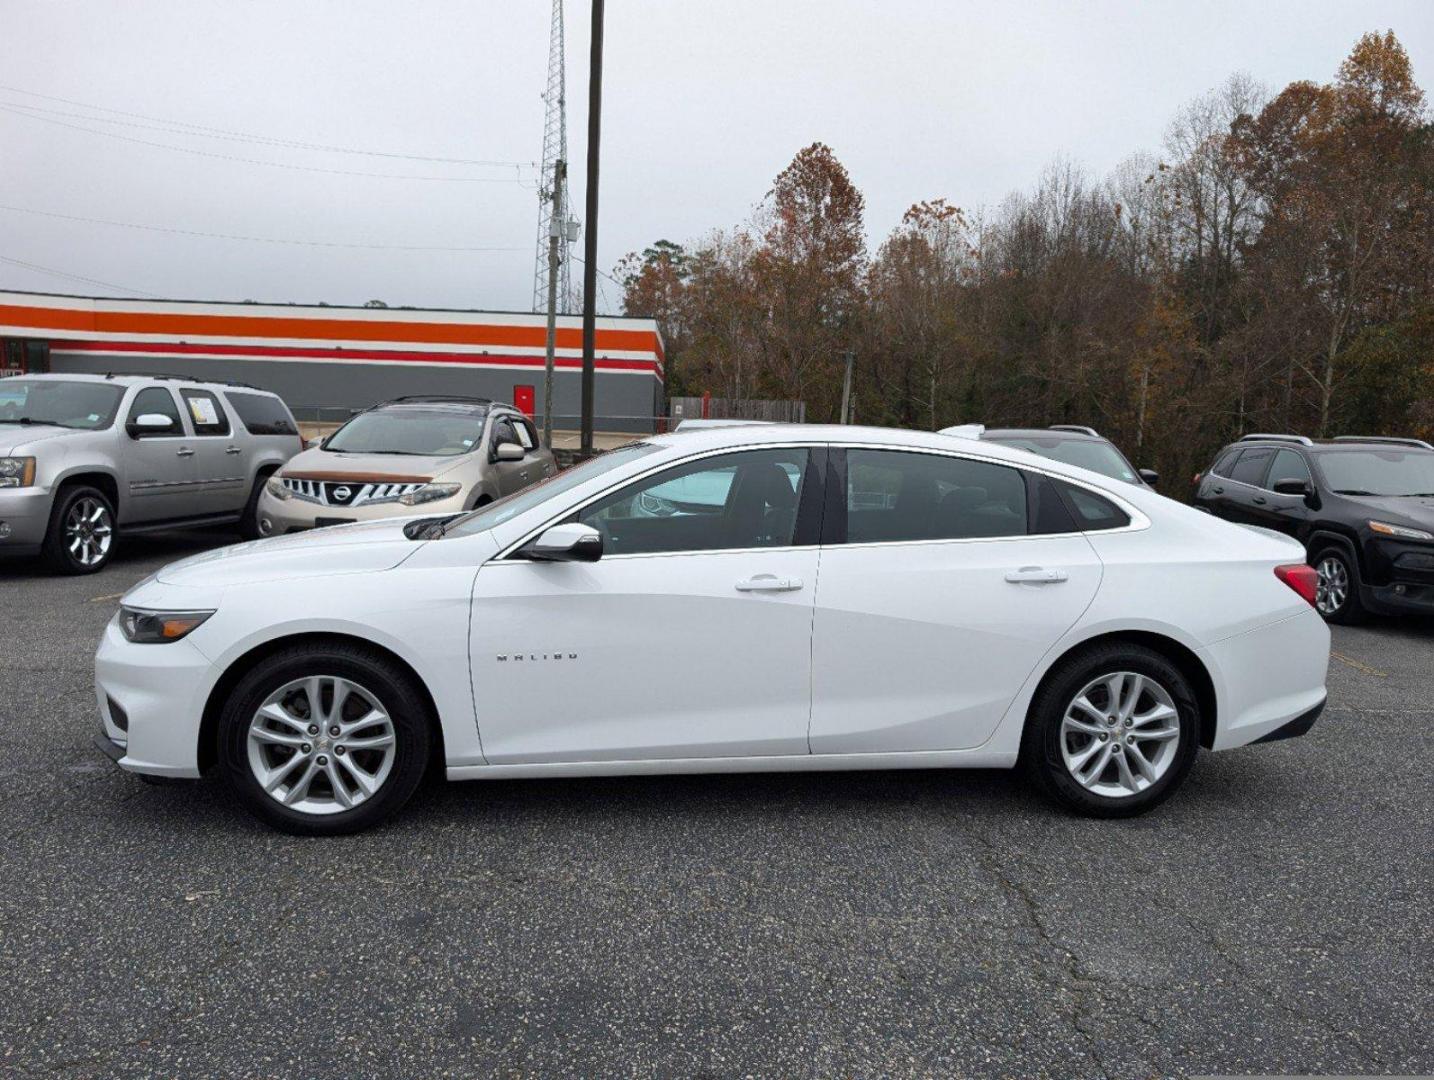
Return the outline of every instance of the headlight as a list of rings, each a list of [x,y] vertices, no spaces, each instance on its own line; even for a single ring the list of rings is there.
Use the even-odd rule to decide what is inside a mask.
[[[400,496],[398,500],[401,504],[411,506],[436,501],[450,497],[458,493],[463,485],[456,483],[443,483],[441,484],[428,484],[408,494]]]
[[[292,498],[292,493],[277,476],[271,478],[267,481],[266,488],[267,492],[275,498],[282,501]]]
[[[1371,520],[1367,524],[1371,530],[1377,534],[1404,539],[1427,541],[1434,540],[1434,534],[1427,531]]]
[[[120,627],[127,640],[134,643],[165,643],[178,640],[186,636],[210,617],[214,611],[152,611],[126,607],[120,607]]]
[[[34,482],[36,458],[32,457],[2,457],[0,461],[0,488],[14,488],[31,486]]]

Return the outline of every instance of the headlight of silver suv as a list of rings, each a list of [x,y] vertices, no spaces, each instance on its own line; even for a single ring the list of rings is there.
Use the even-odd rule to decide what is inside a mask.
[[[201,611],[154,611],[122,606],[120,610],[120,628],[127,640],[134,643],[166,643],[178,640],[186,636],[209,618],[215,612],[211,610]]]
[[[273,497],[281,501],[291,499],[292,493],[276,475],[267,481],[266,490]]]
[[[33,485],[35,477],[36,461],[35,457],[2,457],[0,461],[0,488],[10,488],[27,487]]]
[[[399,497],[398,502],[404,505],[411,506],[418,505],[447,498],[457,494],[461,489],[462,485],[458,483],[430,483],[414,491]]]

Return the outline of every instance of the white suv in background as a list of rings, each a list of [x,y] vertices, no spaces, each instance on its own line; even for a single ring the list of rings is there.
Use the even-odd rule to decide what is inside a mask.
[[[139,375],[48,374],[0,378],[0,555],[42,555],[52,568],[65,573],[93,573],[108,563],[116,535],[183,527],[237,525],[246,537],[255,537],[254,508],[266,478],[303,447],[291,412],[276,394],[246,386]]]

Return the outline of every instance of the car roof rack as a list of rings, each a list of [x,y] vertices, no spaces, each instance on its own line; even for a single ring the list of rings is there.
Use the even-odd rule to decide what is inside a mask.
[[[159,373],[136,371],[105,372],[104,377],[109,380],[116,378],[140,378],[161,381],[171,381],[243,389],[278,395],[273,391],[251,384],[221,379],[194,377],[168,373]]]
[[[1252,433],[1240,437],[1238,442],[1253,441],[1282,441],[1293,442],[1306,446],[1313,446],[1313,440],[1306,436],[1294,434],[1262,433]]]
[[[1098,432],[1093,428],[1089,426],[1065,424],[1048,425],[1049,430],[1065,431],[1083,434],[1095,437],[1100,437]]]
[[[406,395],[379,402],[374,406],[407,403],[419,404],[423,403],[432,404],[479,404],[487,406],[502,404],[485,397],[458,395]]]
[[[1420,448],[1434,450],[1430,443],[1424,440],[1413,438],[1378,436],[1339,436],[1334,438],[1333,442],[1355,442],[1412,446]]]
[[[973,439],[980,439],[987,427],[980,423],[971,423],[939,429],[938,433],[946,436]]]

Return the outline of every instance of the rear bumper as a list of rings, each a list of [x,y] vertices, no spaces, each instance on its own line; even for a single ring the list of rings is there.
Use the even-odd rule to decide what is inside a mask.
[[[1327,698],[1305,713],[1257,739],[1255,743],[1263,743],[1283,740],[1302,736],[1309,732],[1324,710],[1327,702]]]
[[[1217,720],[1212,749],[1218,751],[1246,745],[1272,737],[1288,726],[1291,735],[1303,733],[1294,726],[1308,717],[1307,729],[1325,703],[1330,644],[1330,629],[1312,607],[1274,624],[1220,641],[1199,650],[1216,688]]]

